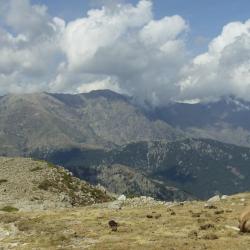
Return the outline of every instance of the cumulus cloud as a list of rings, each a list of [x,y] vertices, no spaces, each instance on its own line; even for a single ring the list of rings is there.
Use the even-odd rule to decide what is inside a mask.
[[[219,36],[212,40],[206,53],[199,55],[192,60],[192,62],[183,68],[183,78],[180,82],[181,90],[180,95],[184,98],[197,98],[209,100],[210,99],[218,98],[223,95],[235,95],[250,101],[250,19],[244,23],[240,22],[233,22],[226,25]]]
[[[40,5],[30,5],[29,0],[10,0],[8,11],[4,15],[7,25],[11,27],[16,33],[22,33],[31,38],[39,37],[40,35],[52,32],[52,27],[50,27],[48,20],[49,18],[47,12],[47,7]]]
[[[105,7],[98,9],[89,11],[87,17],[70,22],[65,29],[62,43],[62,47],[67,57],[67,63],[66,68],[60,75],[60,80],[56,82],[57,87],[60,86],[60,82],[65,86],[61,79],[65,79],[64,75],[66,74],[70,81],[69,75],[82,74],[90,74],[95,78],[93,82],[113,80],[106,86],[119,86],[120,89],[133,95],[142,100],[147,99],[156,102],[166,101],[177,93],[179,88],[176,84],[180,70],[187,60],[185,45],[183,34],[188,31],[188,26],[184,19],[179,16],[166,17],[159,20],[154,20],[152,10],[152,1],[141,0],[136,6],[128,5],[117,5],[116,10]]]
[[[206,100],[216,98],[222,95],[234,94],[245,99],[250,99],[250,33],[250,21],[230,23],[224,27],[221,34],[210,42],[207,52],[192,59],[186,47],[189,28],[187,21],[178,15],[164,17],[160,19],[155,19],[151,0],[140,0],[137,5],[127,4],[123,1],[110,1],[105,6],[103,1],[98,1],[101,5],[88,11],[86,15],[68,23],[57,17],[50,16],[47,7],[42,5],[32,5],[29,0],[12,0],[8,1],[0,0],[0,94],[12,92],[28,92],[43,91],[75,93],[107,88],[117,91],[133,95],[140,101],[148,100],[155,105],[163,104],[171,100],[197,99]]]
[[[3,5],[1,1],[0,4],[4,10],[1,17],[5,28],[0,26],[0,93],[17,92],[30,92],[46,90],[51,79],[55,77],[58,64],[64,56],[58,45],[62,33],[64,28],[64,21],[57,18],[52,18],[48,15],[46,6],[32,5],[31,6],[29,0],[11,0]]]
[[[90,6],[95,8],[98,7],[106,6],[110,8],[116,8],[117,4],[121,4],[125,3],[125,0],[89,0],[90,4]]]
[[[75,68],[88,63],[100,49],[109,49],[122,39],[124,35],[128,35],[130,29],[139,28],[151,20],[151,3],[148,1],[141,1],[136,7],[120,5],[113,13],[109,8],[103,7],[99,9],[89,11],[87,17],[70,22],[65,29],[64,39],[62,43],[64,51],[67,55],[70,67]]]

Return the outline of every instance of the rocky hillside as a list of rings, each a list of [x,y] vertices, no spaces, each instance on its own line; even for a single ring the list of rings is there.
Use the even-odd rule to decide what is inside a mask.
[[[107,90],[100,90],[88,93],[75,95],[42,93],[38,94],[7,95],[0,98],[0,155],[27,155],[38,149],[46,152],[67,147],[111,147],[115,145],[122,145],[137,141],[160,140],[174,141],[180,139],[193,137],[198,138],[207,138],[244,146],[250,146],[250,103],[233,97],[225,97],[215,102],[191,104],[183,103],[171,103],[167,106],[153,107],[147,106],[147,108],[140,106],[129,97]]]
[[[163,121],[152,121],[135,105],[126,97],[107,90],[94,92],[87,94],[72,95],[66,94],[50,94],[46,93],[17,95],[9,95],[5,96],[0,99],[0,155],[28,155],[35,150],[39,149],[45,152],[55,149],[59,149],[67,147],[79,147],[83,146],[100,147],[104,146],[109,147],[116,144],[124,144],[133,141],[159,139],[174,140],[184,136],[181,132],[176,130]]]
[[[95,168],[88,172],[90,173],[86,177],[86,171],[79,168],[72,168],[78,176],[81,176],[91,182],[96,184],[99,183],[103,186],[105,186],[107,190],[117,194],[124,194],[130,197],[139,196],[143,195],[146,196],[155,197],[156,199],[163,200],[171,201],[176,200],[184,200],[193,199],[192,195],[166,183],[150,177],[146,175],[142,171],[123,165],[117,164],[107,165],[99,165]]]
[[[209,202],[192,201],[179,203],[180,202],[157,202],[150,198],[146,197],[141,197],[120,201],[121,205],[118,210],[114,205],[114,202],[79,208],[70,209],[24,212],[0,212],[0,244],[2,249],[15,249],[19,250],[38,249],[88,249],[95,250],[100,249],[104,250],[119,249],[123,250],[132,249],[141,249],[202,250],[211,250],[215,249],[226,250],[244,250],[249,249],[250,238],[250,234],[246,233],[240,233],[238,230],[238,218],[243,209],[250,204],[250,197],[249,193],[245,193],[229,197],[223,196],[222,199],[215,197]]]
[[[250,146],[250,102],[245,101],[232,96],[224,97],[216,101],[208,103],[198,103],[194,104],[182,103],[170,103],[169,105],[152,109],[150,115],[152,119],[160,120],[166,122],[174,127],[178,127],[184,131],[192,137],[201,138],[208,138],[228,143],[244,146]]]
[[[165,107],[147,108],[139,106],[131,98],[106,90],[77,95],[44,93],[20,95],[8,95],[0,98],[0,156],[24,156],[48,160],[69,169],[79,177],[94,184],[100,183],[112,191],[129,195],[147,195],[166,200],[185,199],[191,196],[206,198],[218,192],[229,194],[250,190],[248,179],[250,175],[250,171],[248,167],[250,159],[249,149],[238,145],[250,146],[248,142],[250,137],[249,116],[250,104],[232,97],[222,99],[216,102],[195,104],[173,103]],[[230,142],[237,145],[224,144]],[[199,139],[200,137],[213,139]]]
[[[85,205],[108,201],[112,199],[102,191],[75,177],[73,177],[71,173],[63,168],[54,166],[54,165],[46,162],[33,160],[26,158],[10,158],[0,157],[0,210],[17,209],[26,210],[54,208],[68,207]]]
[[[151,188],[150,196],[160,199],[173,199],[174,195],[166,191],[170,187],[176,187],[175,191],[181,190],[181,193],[177,192],[176,197],[180,197],[185,193],[204,199],[217,193],[231,194],[250,190],[250,185],[249,181],[250,175],[249,167],[250,163],[250,149],[207,139],[187,139],[182,141],[172,142],[155,141],[153,142],[136,142],[107,151],[99,149],[94,150],[88,149],[74,149],[59,151],[55,152],[48,156],[48,160],[64,166],[68,168],[78,176],[87,180],[93,183],[100,183],[110,189],[120,193],[143,195],[148,193]],[[129,188],[124,189],[128,184]],[[35,157],[42,157],[38,155]]]

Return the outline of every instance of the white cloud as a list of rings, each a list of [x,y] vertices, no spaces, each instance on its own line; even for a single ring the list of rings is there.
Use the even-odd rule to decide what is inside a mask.
[[[121,89],[131,94],[135,95],[140,99],[158,100],[160,102],[167,101],[178,92],[178,86],[174,84],[177,80],[181,68],[186,61],[186,55],[185,44],[181,36],[189,29],[184,19],[179,16],[167,17],[160,20],[154,20],[152,10],[152,1],[141,0],[136,6],[129,5],[119,5],[114,9],[110,9],[106,7],[96,10],[89,11],[87,17],[70,22],[66,27],[62,43],[62,47],[67,57],[67,65],[59,79],[65,79],[65,75],[70,78],[66,81],[71,81],[70,75],[80,74],[83,75],[81,84],[88,81],[84,78],[85,74],[95,76],[94,82],[101,81],[105,76],[114,79]],[[61,83],[65,86],[65,80]],[[59,85],[58,80],[56,85]]]
[[[110,78],[112,77],[107,77],[102,80],[94,81],[89,83],[85,83],[77,87],[77,92],[80,93],[84,93],[89,92],[93,90],[108,89],[110,89],[117,92],[123,92],[123,90],[121,90],[115,79]]]
[[[224,95],[232,94],[250,100],[250,20],[244,23],[238,22],[230,23],[224,27],[221,34],[210,42],[207,52],[191,59],[186,47],[186,41],[189,28],[187,23],[181,16],[175,15],[156,20],[153,14],[153,1],[140,0],[137,5],[126,4],[122,1],[109,1],[109,4],[99,8],[90,10],[86,16],[67,23],[59,18],[50,16],[46,6],[32,5],[29,0],[12,0],[8,1],[0,0],[0,94],[11,92],[26,92],[43,91],[66,92],[76,93],[105,88],[134,95],[141,101],[146,99],[157,105],[167,102],[172,99],[190,100],[195,99],[206,100]]]
[[[149,45],[157,45],[161,46],[170,41],[174,40],[180,35],[188,29],[188,27],[184,19],[177,15],[170,17],[164,17],[163,19],[159,20],[151,20],[148,24],[144,26],[140,32],[141,41]]]
[[[142,99],[154,100],[154,103],[165,101],[178,93],[178,88],[176,84],[180,70],[186,61],[186,55],[185,44],[182,36],[188,29],[186,22],[180,16],[166,17],[160,20],[154,20],[152,10],[152,2],[147,0],[140,0],[136,6],[129,4],[124,4],[120,1],[111,1],[109,5],[98,9],[93,9],[88,12],[86,17],[77,19],[67,24],[59,18],[49,16],[46,6],[33,5],[27,0],[11,0],[4,8],[4,21],[8,29],[1,28],[0,49],[1,56],[0,61],[0,93],[11,92],[29,92],[43,90],[61,92],[76,92],[102,88],[108,88],[118,91],[132,94]]]
[[[110,8],[117,8],[115,7],[119,4],[121,4],[125,3],[125,0],[89,0],[90,6],[94,8],[98,7],[107,6]]]
[[[180,96],[184,98],[197,98],[210,99],[217,98],[223,95],[230,95],[232,94],[245,99],[250,100],[250,19],[244,23],[238,22],[230,23],[223,28],[222,32],[219,36],[212,40],[206,53],[199,55],[192,60],[192,63],[185,67],[183,71],[183,78],[180,82],[181,90]]]
[[[6,28],[0,27],[0,93],[17,92],[32,92],[36,91],[47,90],[49,81],[55,77],[57,66],[64,56],[59,46],[60,38],[64,28],[64,21],[57,18],[51,18],[48,14],[45,6],[31,6],[28,0],[12,0],[4,5],[5,13],[2,15]]]
[[[69,66],[73,69],[79,67],[84,64],[94,57],[98,50],[105,48],[110,49],[118,41],[126,35],[129,29],[138,28],[147,23],[151,18],[151,2],[147,1],[140,1],[137,7],[120,5],[114,12],[105,7],[98,9],[89,11],[87,17],[70,22],[66,27],[62,46],[68,58]]]
[[[49,17],[47,13],[47,7],[43,5],[30,5],[29,0],[10,0],[9,3],[8,10],[4,15],[6,22],[6,24],[10,26],[15,32],[19,33],[23,33],[30,38],[38,37],[42,34],[49,34],[52,32],[52,28],[49,25]]]

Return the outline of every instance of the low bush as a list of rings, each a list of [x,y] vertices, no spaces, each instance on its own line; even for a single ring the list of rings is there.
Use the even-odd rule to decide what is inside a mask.
[[[33,172],[42,170],[42,168],[38,166],[34,168],[29,171]]]
[[[15,212],[19,211],[19,209],[11,206],[6,206],[2,208],[1,207],[0,211],[9,212]]]
[[[49,180],[45,180],[41,182],[38,186],[38,188],[43,190],[48,191],[48,190],[52,185],[52,184]]]
[[[5,183],[8,181],[5,179],[0,179],[0,184]]]

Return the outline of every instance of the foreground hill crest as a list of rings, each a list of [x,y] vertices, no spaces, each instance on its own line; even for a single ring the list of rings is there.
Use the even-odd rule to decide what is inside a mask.
[[[77,178],[72,176],[70,172],[61,167],[57,167],[52,164],[42,161],[33,160],[29,158],[12,158],[0,157],[0,209],[6,207],[12,207],[20,210],[57,208],[87,205],[111,200],[111,198],[101,190],[94,187],[84,181],[81,181]]]

